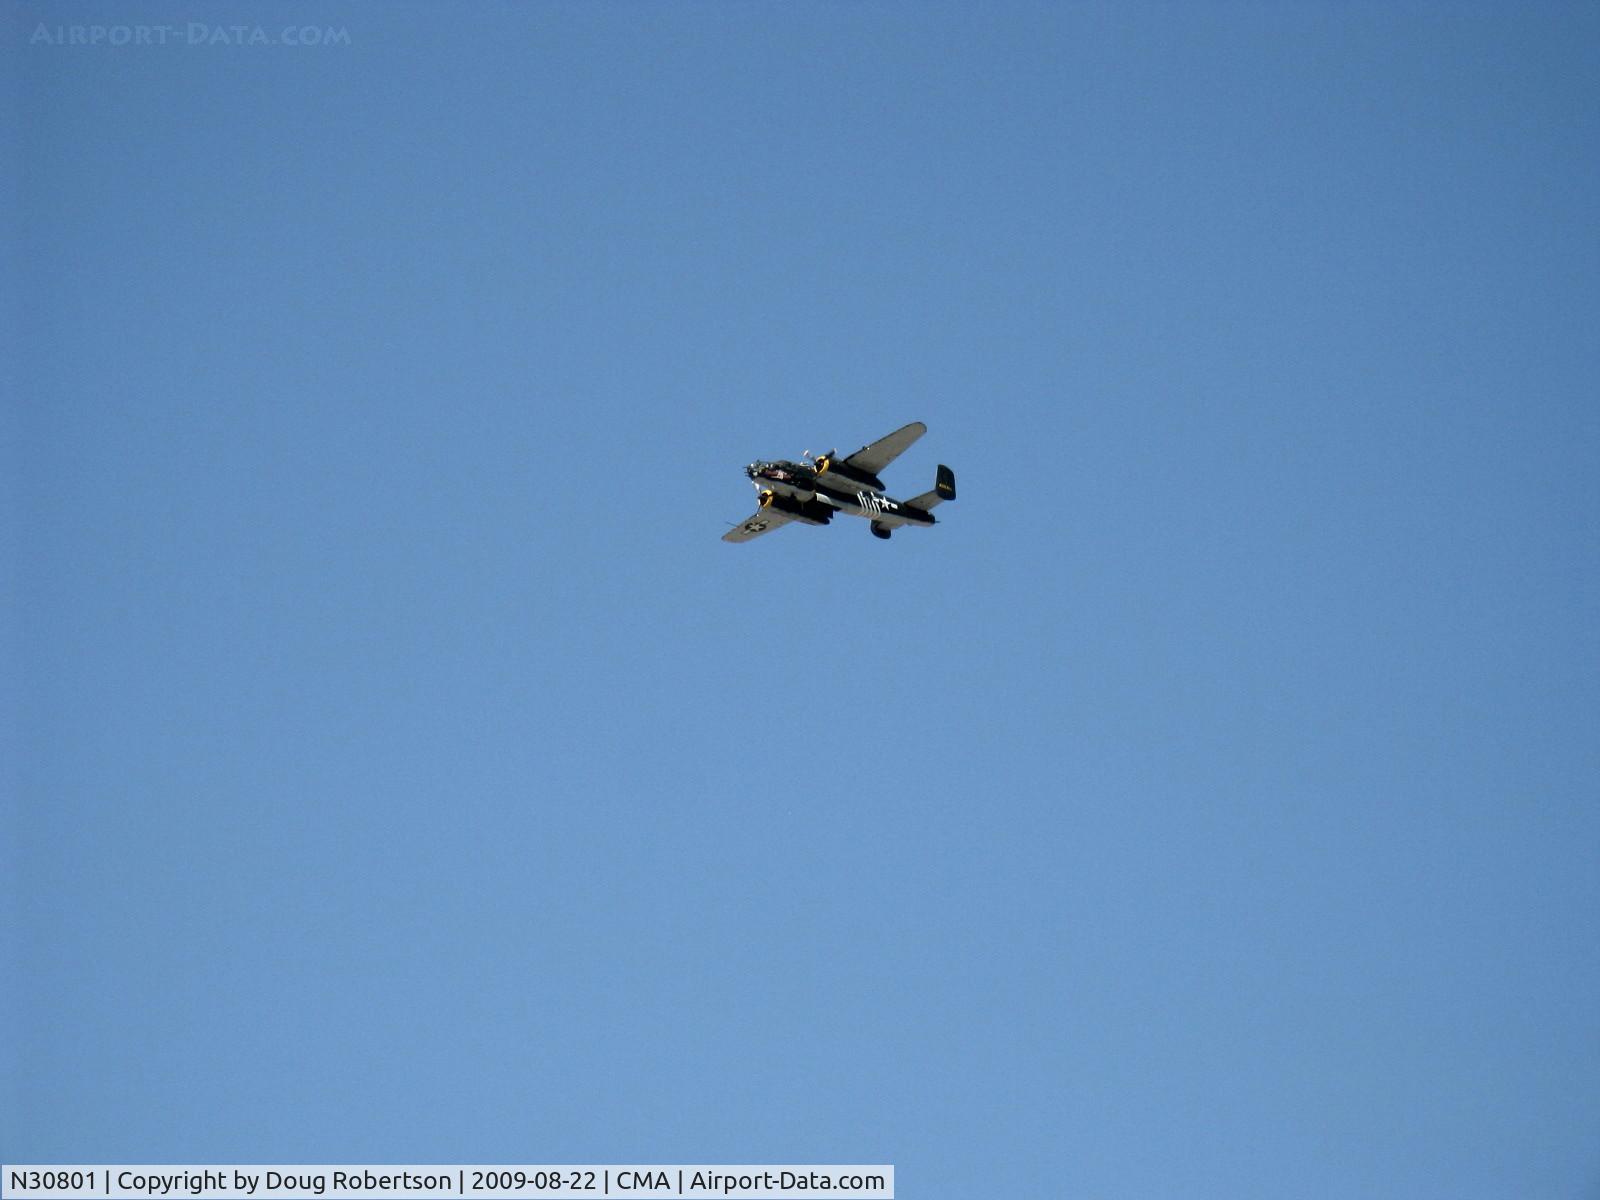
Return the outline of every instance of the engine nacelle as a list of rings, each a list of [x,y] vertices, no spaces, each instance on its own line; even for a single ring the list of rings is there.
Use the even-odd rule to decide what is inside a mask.
[[[826,525],[832,520],[835,511],[833,507],[825,502],[817,499],[803,501],[789,496],[773,493],[770,500],[763,498],[762,506],[772,508],[802,522],[814,525]]]
[[[817,461],[817,471],[820,476],[824,471],[831,472],[835,480],[842,479],[860,486],[884,492],[885,486],[879,478],[870,472],[853,467],[842,461],[836,461],[825,457]]]

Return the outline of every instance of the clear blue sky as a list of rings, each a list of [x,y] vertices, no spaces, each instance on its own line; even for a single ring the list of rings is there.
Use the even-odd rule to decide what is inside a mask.
[[[0,1157],[11,1162],[895,1162],[902,1196],[1568,1198],[1600,1196],[1600,19],[1595,5],[19,4],[4,10],[4,601]],[[878,542],[855,520],[726,546],[718,536],[754,508],[743,463],[862,444],[914,419],[931,432],[886,474],[902,498],[952,464],[962,492],[936,528]],[[342,26],[348,46],[30,46],[39,24]]]

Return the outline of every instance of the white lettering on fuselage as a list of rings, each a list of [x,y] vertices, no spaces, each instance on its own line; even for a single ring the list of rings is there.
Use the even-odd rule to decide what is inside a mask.
[[[857,495],[859,507],[865,512],[879,513],[893,511],[899,506],[895,502],[887,498],[863,491],[858,491]]]

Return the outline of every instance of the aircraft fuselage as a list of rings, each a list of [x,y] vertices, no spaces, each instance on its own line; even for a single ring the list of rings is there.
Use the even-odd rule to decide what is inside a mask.
[[[762,506],[775,505],[797,519],[812,524],[826,524],[835,511],[872,520],[887,516],[894,516],[912,524],[931,525],[937,522],[932,515],[893,499],[878,488],[866,485],[834,467],[820,475],[808,465],[781,461],[753,464],[746,472],[761,490]]]

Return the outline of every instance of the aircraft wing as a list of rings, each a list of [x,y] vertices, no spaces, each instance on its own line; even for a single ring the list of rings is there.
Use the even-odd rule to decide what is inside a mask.
[[[770,508],[763,508],[751,517],[728,531],[721,539],[727,542],[739,543],[748,541],[790,522],[792,518],[785,514]]]
[[[919,421],[913,422],[857,451],[844,460],[847,465],[872,476],[877,475],[927,431],[926,425]]]

